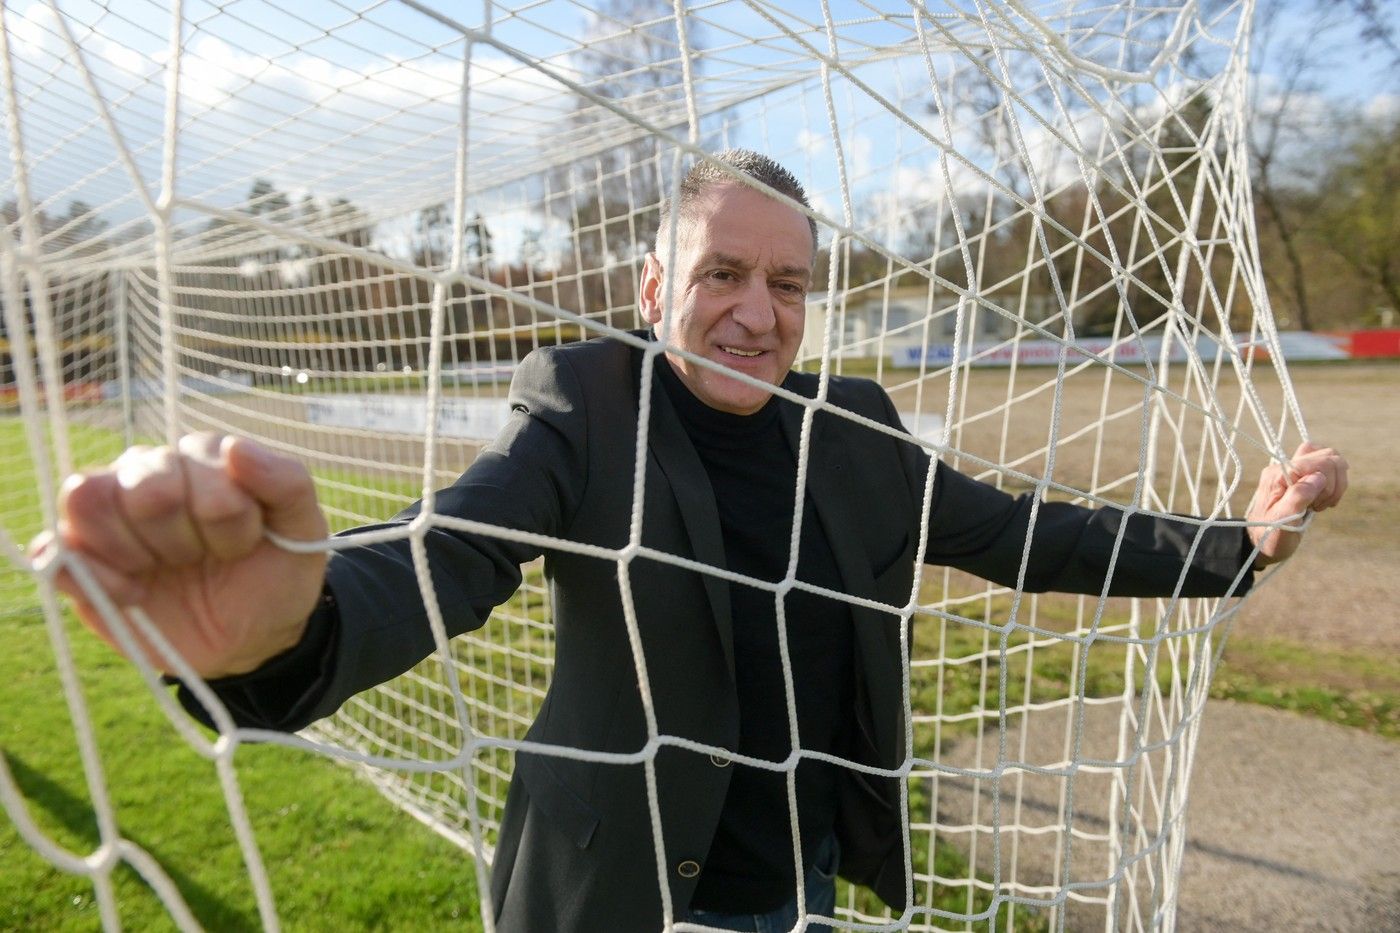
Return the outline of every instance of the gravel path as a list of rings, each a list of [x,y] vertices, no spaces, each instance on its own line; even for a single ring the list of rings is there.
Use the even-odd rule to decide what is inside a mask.
[[[1178,902],[1178,932],[1225,931],[1244,933],[1287,931],[1400,931],[1400,743],[1318,720],[1254,705],[1212,700],[1205,710],[1190,787],[1185,857]],[[1009,835],[1002,851],[1003,867],[1029,883],[1052,883],[1057,873],[1053,835],[1022,836],[1013,853]],[[1076,826],[1099,833],[1108,826],[1106,777],[1081,773],[1076,782]],[[1056,823],[1060,781],[1029,776],[1023,778],[1021,819],[1032,826]],[[1050,763],[1063,753],[1063,713],[1033,721],[1023,760]],[[971,783],[954,778],[943,780],[937,808],[944,826],[971,822]],[[1116,714],[1101,708],[1085,719],[1084,755],[1111,757],[1117,730]],[[1074,881],[1102,880],[1111,855],[1102,843],[1079,840],[1074,847]],[[1069,930],[1104,930],[1104,908],[1070,903]],[[957,766],[974,767],[977,743],[966,740],[946,746],[943,761]],[[1003,819],[1013,819],[1014,781],[1004,783]],[[990,786],[983,785],[978,820],[984,824],[991,818]],[[991,836],[982,833],[978,861],[991,872]],[[996,760],[996,740],[990,736],[982,743],[982,767]],[[1010,729],[1007,750],[1016,758],[1021,740],[1019,729]]]
[[[1328,723],[1258,706],[1215,701],[1206,708],[1193,775],[1187,825],[1188,845],[1179,892],[1179,931],[1400,931],[1400,743]]]

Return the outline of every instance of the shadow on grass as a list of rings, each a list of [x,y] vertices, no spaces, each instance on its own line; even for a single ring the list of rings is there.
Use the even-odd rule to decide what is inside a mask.
[[[9,767],[22,796],[32,805],[44,811],[81,846],[96,848],[101,841],[91,805],[30,766],[20,757],[10,752],[0,751]],[[252,930],[258,927],[256,914],[231,905],[185,873],[160,857],[159,850],[147,844],[134,834],[123,832],[124,837],[147,852],[156,859],[178,889],[194,915],[206,929],[229,930]],[[118,870],[118,876],[123,873],[149,889],[145,879],[130,865],[123,864]]]

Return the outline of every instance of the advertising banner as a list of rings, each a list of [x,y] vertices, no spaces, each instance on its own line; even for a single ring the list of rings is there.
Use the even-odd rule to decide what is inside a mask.
[[[1159,335],[1137,339],[1115,339],[1104,337],[1079,338],[1071,348],[1059,341],[1043,339],[979,343],[963,353],[961,360],[972,366],[1003,367],[1012,365],[1057,365],[1062,355],[1067,366],[1074,366],[1094,356],[1126,365],[1139,365],[1160,360],[1163,340]],[[1347,337],[1307,332],[1282,332],[1277,342],[1286,360],[1338,360],[1350,358]],[[935,345],[926,347],[901,347],[890,355],[895,367],[946,366],[953,364],[954,355],[952,345]],[[1235,335],[1235,345],[1241,355],[1251,354],[1256,358],[1268,358],[1268,348],[1260,341],[1251,342],[1248,334]],[[1213,359],[1220,350],[1214,337],[1200,335],[1195,342],[1195,350],[1202,359]],[[1168,360],[1183,363],[1188,358],[1187,346],[1181,339],[1172,342]]]
[[[302,397],[306,407],[306,418],[309,423],[324,426],[350,428],[386,434],[401,434],[421,438],[426,432],[428,422],[426,395],[386,395],[352,394]],[[504,398],[489,399],[446,396],[440,399],[437,421],[438,436],[470,440],[490,441],[504,425],[509,413],[508,401]]]

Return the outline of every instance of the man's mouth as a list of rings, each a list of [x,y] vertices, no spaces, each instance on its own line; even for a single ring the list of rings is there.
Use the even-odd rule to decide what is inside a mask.
[[[755,357],[761,355],[762,350],[749,350],[728,346],[720,346],[724,352],[743,357]]]

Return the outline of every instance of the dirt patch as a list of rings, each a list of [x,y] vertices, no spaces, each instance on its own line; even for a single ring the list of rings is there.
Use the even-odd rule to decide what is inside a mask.
[[[1290,374],[1310,438],[1341,449],[1351,463],[1351,485],[1343,507],[1318,515],[1299,554],[1248,601],[1235,632],[1339,647],[1400,652],[1400,627],[1391,622],[1400,599],[1400,477],[1400,361],[1369,364],[1297,365]],[[1198,457],[1211,454],[1210,445],[1200,443],[1209,393],[1188,376],[1172,381],[1169,393],[1144,394],[1141,369],[1125,374],[1088,371],[1071,375],[1056,394],[1052,367],[1020,370],[972,370],[956,390],[963,425],[952,438],[957,449],[1038,477],[1049,471],[1055,480],[1076,488],[1096,487],[1117,501],[1129,501],[1146,427],[1144,398],[1157,399],[1162,411],[1159,469],[1194,469]],[[1227,482],[1235,481],[1234,506],[1242,510],[1268,457],[1252,438],[1262,436],[1252,415],[1241,418],[1240,466],[1222,460]],[[1267,424],[1288,423],[1285,438],[1290,450],[1302,437],[1288,415],[1280,383],[1272,370],[1257,367],[1252,377]],[[921,387],[899,384],[899,372],[886,378],[901,410],[944,411],[950,389],[947,379],[930,379]],[[1228,371],[1220,373],[1214,398],[1219,412],[1231,415],[1242,405],[1236,376]],[[1164,505],[1175,512],[1198,512],[1190,497],[1179,491],[1177,500]],[[1055,411],[1060,412],[1052,467],[1048,459]],[[1216,489],[1208,482],[1196,498],[1208,504]],[[961,468],[976,473],[981,467],[966,459]]]

